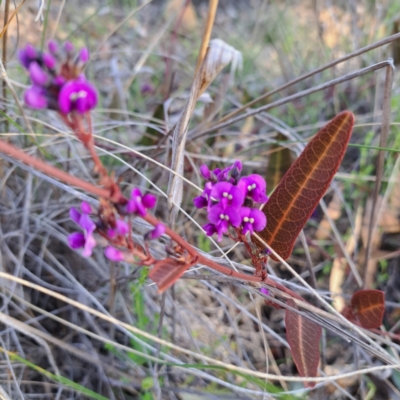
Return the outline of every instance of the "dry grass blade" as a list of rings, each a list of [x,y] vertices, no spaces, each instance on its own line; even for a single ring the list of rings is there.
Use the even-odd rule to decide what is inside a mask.
[[[205,24],[201,45],[197,61],[195,76],[199,70],[206,55],[209,44],[214,23],[219,0],[209,0],[208,15],[206,19],[206,26]]]
[[[225,122],[219,123],[210,128],[190,138],[195,139],[206,135],[215,131],[226,127],[250,116],[255,115],[296,100],[314,93],[321,91],[339,84],[378,70],[392,65],[392,60],[390,59],[372,65],[353,72],[314,87],[297,93],[255,109],[250,110],[239,116],[232,118]]]
[[[218,125],[230,119],[244,111],[248,108],[269,97],[283,90],[288,88],[293,85],[300,82],[321,72],[325,70],[333,67],[350,59],[382,46],[400,39],[400,33],[396,33],[398,34],[393,35],[369,45],[362,48],[327,64],[301,76],[273,90],[266,93],[227,115],[222,118],[218,121]]]
[[[169,221],[171,227],[174,227],[179,207],[182,201],[183,193],[183,183],[182,178],[184,174],[184,169],[185,149],[189,123],[193,113],[198,98],[216,77],[223,68],[231,62],[233,71],[240,63],[241,57],[239,52],[219,39],[214,39],[210,44],[205,58],[202,63],[201,67],[195,77],[190,93],[189,98],[181,114],[173,132],[172,147],[172,158],[171,169],[175,172],[170,177],[168,187]]]
[[[333,376],[312,378],[296,377],[291,376],[287,377],[255,371],[245,368],[238,367],[234,365],[225,363],[210,357],[189,350],[161,339],[155,336],[126,323],[124,323],[117,319],[102,313],[79,302],[73,300],[68,297],[27,281],[5,273],[0,273],[0,278],[8,279],[17,283],[46,294],[89,313],[99,318],[138,334],[150,340],[182,353],[195,357],[200,360],[209,362],[211,364],[223,367],[228,370],[251,375],[256,377],[265,379],[278,380],[282,379],[286,381],[299,382],[321,382],[339,379],[350,376],[388,369],[389,368],[400,368],[400,364],[394,363],[393,364],[367,368],[354,371],[350,373],[341,374]],[[147,358],[159,361],[148,354]],[[295,300],[296,304],[299,305],[299,302]]]
[[[10,1],[6,0],[5,4],[6,6],[4,17],[5,18],[3,30],[0,33],[0,38],[3,38],[6,34],[8,28],[10,24],[19,11],[22,6],[25,2],[25,0],[22,0],[21,2],[15,9],[9,18],[6,17],[8,17],[9,9],[9,5]],[[4,46],[3,49],[3,62],[5,62],[6,58],[4,58],[4,51],[6,51],[7,47],[8,46]],[[3,46],[5,44],[4,40],[3,42]]]
[[[376,270],[375,269],[367,268],[371,254],[371,241],[376,220],[375,215],[375,210],[381,184],[383,172],[385,152],[383,150],[379,150],[378,157],[376,163],[376,179],[374,189],[369,225],[368,237],[366,247],[366,254],[364,266],[364,287],[368,289],[372,287],[374,282]],[[380,137],[380,147],[385,148],[387,147],[387,140],[390,128],[391,112],[391,97],[393,81],[394,69],[393,63],[390,63],[386,68],[386,73],[384,87],[382,111],[382,123]],[[368,265],[372,266],[376,265],[375,263],[371,263]]]

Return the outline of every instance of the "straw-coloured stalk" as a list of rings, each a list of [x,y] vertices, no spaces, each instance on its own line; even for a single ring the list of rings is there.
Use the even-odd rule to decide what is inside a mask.
[[[232,76],[242,62],[242,57],[241,53],[220,39],[213,39],[210,43],[204,60],[194,80],[188,101],[174,129],[172,151],[173,151],[171,169],[176,172],[170,178],[168,190],[168,202],[170,214],[170,225],[173,226],[176,219],[177,212],[182,201],[183,189],[183,184],[181,176],[183,176],[184,154],[189,122],[194,110],[196,102],[200,96],[222,70],[226,66],[232,62]]]

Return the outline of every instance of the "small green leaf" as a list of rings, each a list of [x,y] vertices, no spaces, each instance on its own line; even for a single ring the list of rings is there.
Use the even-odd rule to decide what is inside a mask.
[[[141,386],[143,390],[149,390],[153,387],[154,383],[153,378],[151,377],[147,377],[143,379],[142,382]]]

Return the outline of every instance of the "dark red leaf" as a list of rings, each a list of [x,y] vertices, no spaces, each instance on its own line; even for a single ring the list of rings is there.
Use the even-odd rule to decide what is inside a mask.
[[[317,324],[289,309],[286,309],[285,314],[285,318],[287,337],[289,343],[293,358],[299,373],[303,377],[316,377],[320,358],[319,344],[322,331],[321,327]],[[295,302],[290,299],[286,303],[293,308],[297,308]],[[315,382],[306,382],[304,386],[315,387]]]
[[[357,318],[355,314],[354,313],[353,308],[349,306],[345,306],[342,311],[341,314],[347,319],[353,322],[357,322]]]
[[[358,317],[361,326],[367,329],[379,328],[382,324],[385,306],[384,308],[385,299],[384,296],[384,292],[379,290],[361,290],[354,293],[351,300],[351,305],[353,309],[354,314]]]
[[[188,268],[188,265],[180,262],[172,258],[166,258],[155,263],[149,274],[150,279],[151,279],[156,283],[160,293],[164,291],[174,284],[183,274]]]
[[[292,165],[279,184],[262,210],[267,217],[267,227],[257,234],[277,252],[283,259],[287,259],[291,254],[296,238],[318,204],[338,169],[346,150],[354,124],[354,116],[349,110],[339,114],[326,125],[317,134],[309,143],[299,157]],[[263,245],[253,236],[252,241],[260,250],[265,249]],[[270,256],[276,261],[276,257]]]

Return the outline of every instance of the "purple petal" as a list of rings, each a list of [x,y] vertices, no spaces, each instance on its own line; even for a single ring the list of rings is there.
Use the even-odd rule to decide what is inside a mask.
[[[67,82],[62,88],[59,94],[58,99],[58,104],[61,112],[65,114],[71,113],[72,109],[72,102],[70,98],[70,97],[72,93],[69,89],[68,84]]]
[[[248,217],[249,217],[252,209],[248,207],[241,207],[239,210],[239,214],[241,219],[243,220],[243,218]]]
[[[230,200],[230,205],[235,208],[238,208],[242,206],[245,198],[245,195],[242,190],[240,190],[237,186],[233,186],[230,192],[230,194],[232,197],[231,202]]]
[[[27,44],[25,48],[25,51],[28,57],[32,59],[36,58],[38,55],[38,51],[35,47],[30,44]]]
[[[146,209],[142,203],[141,198],[137,200],[136,205],[136,211],[135,213],[142,217],[146,215]]]
[[[85,47],[81,49],[79,55],[79,60],[83,63],[87,63],[89,59],[89,52],[87,48]]]
[[[64,77],[60,75],[56,76],[53,80],[53,84],[57,85],[55,86],[60,86],[60,87],[64,85],[66,81],[65,77]]]
[[[161,223],[158,223],[155,228],[152,230],[150,235],[151,239],[155,239],[160,237],[161,236],[165,233],[166,229],[165,225]]]
[[[216,204],[210,208],[210,210],[208,214],[208,220],[212,223],[216,225],[217,224],[221,221],[221,215],[224,215],[224,207],[220,204]]]
[[[268,199],[265,193],[266,191],[266,183],[263,177],[257,174],[253,174],[243,178],[239,181],[238,186],[241,190],[245,191],[246,189],[247,196],[251,197],[255,202],[260,203],[265,203]]]
[[[77,249],[83,247],[85,244],[86,240],[84,234],[80,232],[75,232],[71,234],[68,237],[69,246],[73,249]]]
[[[207,195],[207,197],[210,197],[214,184],[211,182],[207,182],[204,187],[203,194],[203,195]]]
[[[207,165],[203,164],[200,168],[201,175],[207,180],[209,180],[211,177],[211,173]]]
[[[147,83],[145,83],[141,86],[140,91],[140,93],[143,94],[152,93],[154,92],[154,88],[151,84]]]
[[[139,197],[141,198],[142,196],[141,190],[138,188],[134,188],[133,190],[132,188],[131,194],[131,198],[133,199]]]
[[[142,202],[145,208],[150,209],[154,207],[156,203],[157,197],[151,194],[145,194],[142,198]]]
[[[211,236],[216,233],[217,233],[217,229],[215,225],[211,223],[207,224],[202,227],[205,232],[206,232],[207,236]]]
[[[48,105],[48,101],[46,96],[46,92],[43,88],[36,86],[32,86],[25,91],[24,96],[24,100],[25,104],[32,108],[38,109],[42,109],[47,107]]]
[[[128,214],[132,214],[136,212],[137,208],[137,201],[135,200],[129,200],[126,206],[126,211]]]
[[[36,49],[31,45],[27,44],[25,48],[25,49],[19,51],[18,54],[18,58],[20,62],[24,67],[28,69],[31,62],[36,58],[38,54]]]
[[[36,61],[34,61],[30,63],[29,68],[30,77],[33,83],[39,86],[44,86],[49,81],[49,77],[48,75]]]
[[[257,209],[252,209],[251,212],[250,217],[255,220],[254,221],[252,224],[255,231],[260,231],[264,229],[266,227],[267,221],[266,215],[261,210]]]
[[[270,294],[268,289],[264,288],[260,288],[260,292],[265,295],[268,296],[270,295],[268,294]]]
[[[240,173],[242,170],[243,166],[241,161],[240,160],[236,160],[234,164],[233,163],[233,167],[237,169]]]
[[[121,220],[117,220],[116,223],[116,230],[121,236],[125,236],[129,231],[129,226],[125,221]]]
[[[46,52],[43,56],[43,61],[46,67],[51,70],[55,68],[56,64],[56,60],[51,54],[47,53]]]
[[[225,182],[219,182],[213,186],[211,193],[211,197],[219,201],[220,201],[224,198],[224,194],[229,194],[233,186],[231,183]]]
[[[242,234],[245,234],[244,235],[248,233],[249,232],[252,236],[253,232],[253,225],[251,223],[247,222],[246,222],[244,223],[243,224],[242,230]]]
[[[203,196],[199,196],[195,198],[194,197],[193,202],[196,208],[200,209],[208,206],[208,200]]]
[[[239,211],[240,216],[243,228],[241,233],[245,234],[249,231],[253,235],[253,231],[262,231],[265,227],[267,222],[265,214],[261,211],[257,209],[247,208],[249,207],[242,207]]]
[[[74,50],[74,46],[73,45],[70,41],[66,41],[64,44],[64,47],[65,51],[69,53],[73,51]]]
[[[83,114],[89,111],[94,108],[97,104],[97,92],[95,88],[91,84],[87,83],[85,85],[86,87],[82,86],[80,90],[75,95],[79,97],[75,100],[75,105],[76,109],[79,113]]]
[[[75,223],[79,224],[80,219],[81,217],[81,213],[74,207],[70,209],[69,213],[70,217]]]
[[[241,219],[237,209],[236,209],[232,207],[227,207],[225,210],[225,215],[228,216],[229,219],[226,221],[230,224],[235,227],[239,227],[241,222]]]
[[[119,261],[123,261],[124,259],[123,253],[119,250],[111,246],[109,246],[105,249],[104,253],[107,258],[112,261],[119,262]]]
[[[49,49],[50,53],[54,53],[53,54],[57,52],[58,50],[58,45],[56,41],[54,40],[50,40],[48,43],[48,51]]]
[[[79,222],[80,227],[84,230],[90,234],[91,233],[95,230],[96,226],[95,224],[87,214],[82,214],[80,219]]]
[[[81,79],[69,81],[64,85],[63,85],[60,91],[58,99],[59,106],[61,113],[67,114],[72,111],[75,110],[82,114],[86,113],[95,107],[97,103],[97,93],[95,88],[88,82]]]
[[[96,242],[94,238],[90,233],[88,236],[87,234],[86,240],[82,254],[85,257],[90,257],[92,254],[93,249],[96,245]]]
[[[26,51],[21,49],[22,50],[19,50],[17,55],[18,57],[18,59],[22,66],[26,68],[26,69],[29,68],[29,65],[31,61],[31,59],[27,56]]]
[[[92,209],[89,203],[84,201],[83,201],[80,206],[83,213],[88,214],[90,214],[92,211]]]
[[[222,240],[223,234],[228,231],[229,225],[228,221],[224,220],[221,220],[216,227],[217,228],[218,238],[218,242]]]

